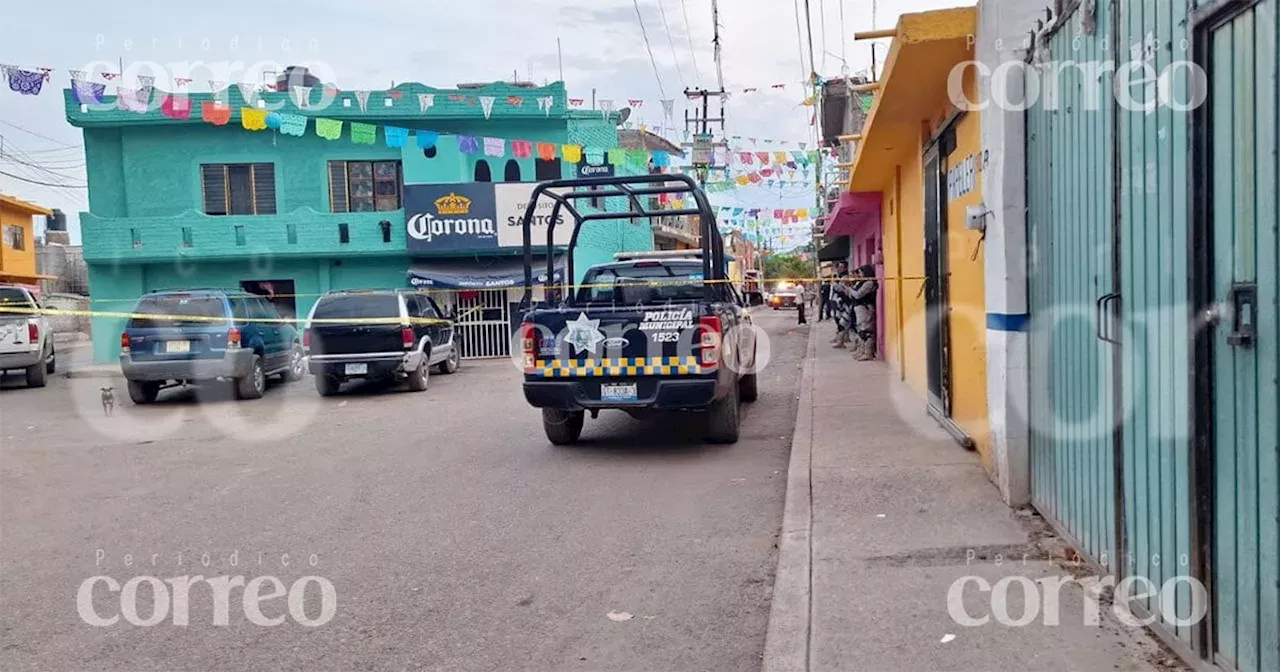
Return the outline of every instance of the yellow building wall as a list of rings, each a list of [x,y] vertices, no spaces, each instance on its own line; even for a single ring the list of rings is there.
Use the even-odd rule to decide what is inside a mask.
[[[35,277],[36,273],[36,259],[33,221],[30,212],[11,208],[0,202],[0,271],[7,275]],[[4,234],[5,227],[18,226],[23,228],[23,250],[12,249],[8,244],[9,240]]]
[[[982,204],[982,170],[984,159],[981,137],[980,118],[977,113],[969,113],[959,119],[955,126],[955,148],[946,158],[948,201],[947,212],[948,331],[950,348],[951,418],[974,440],[986,468],[990,471],[986,361],[986,321],[983,241],[981,231],[966,229],[966,207]]]
[[[886,286],[885,304],[886,316],[886,355],[903,380],[922,397],[927,394],[927,362],[925,356],[926,331],[923,286],[924,264],[923,219],[924,214],[922,157],[919,151],[908,150],[888,174],[888,180],[882,188],[882,236],[884,247]]]

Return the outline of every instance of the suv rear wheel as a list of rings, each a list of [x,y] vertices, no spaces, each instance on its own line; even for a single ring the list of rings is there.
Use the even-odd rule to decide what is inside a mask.
[[[262,397],[265,391],[266,383],[265,373],[260,356],[254,354],[250,374],[235,380],[235,394],[238,399],[256,399]]]
[[[295,344],[291,355],[289,368],[285,373],[283,377],[286,382],[295,382],[299,381],[304,377],[306,370],[306,362],[302,349],[300,345]]]
[[[412,391],[424,391],[428,388],[429,372],[429,367],[427,363],[428,355],[424,352],[416,369],[408,373],[407,378],[408,388]]]
[[[156,400],[160,387],[160,383],[156,382],[128,380],[127,384],[129,396],[132,402],[139,405],[152,403]]]
[[[708,426],[705,438],[710,443],[736,443],[739,438],[739,385],[732,385],[730,394],[723,399],[713,402],[707,413]]]
[[[315,375],[315,386],[318,394],[323,397],[329,397],[338,393],[341,383],[339,379],[323,374]]]
[[[549,441],[555,445],[567,445],[575,443],[579,440],[583,427],[586,413],[582,411],[566,411],[543,408],[542,412],[544,431]]]
[[[56,354],[53,348],[51,347],[46,363],[46,374],[54,374],[56,371]]]

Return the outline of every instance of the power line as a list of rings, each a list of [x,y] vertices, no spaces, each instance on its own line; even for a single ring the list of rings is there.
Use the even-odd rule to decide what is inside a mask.
[[[638,0],[633,0],[633,2],[642,33],[642,35],[654,72],[662,99],[666,99],[665,90],[663,86],[659,69],[650,44],[639,7]]]
[[[822,35],[821,44],[821,49],[824,56],[822,64],[822,72],[826,71],[825,65],[826,61],[826,44],[827,38],[826,19],[825,0],[820,0],[819,6],[820,8],[820,22]]]
[[[11,123],[6,121],[0,120],[0,124],[7,126],[36,137],[52,142],[65,148],[73,148],[81,146],[79,145],[74,145],[63,142],[53,138]]]
[[[793,0],[794,13],[796,21],[798,53],[802,72],[801,82],[807,82],[809,78],[804,59],[803,48],[803,38],[800,23],[800,19],[799,0]]]
[[[683,88],[687,86],[682,70],[670,30],[662,0],[658,0],[658,5],[663,23],[664,31],[666,33],[680,81]]]
[[[810,0],[804,0],[806,32],[808,37],[809,60],[812,72],[816,75],[816,62],[814,56],[814,45],[812,35],[812,24],[810,10]]]
[[[41,186],[68,189],[72,188],[79,189],[87,189],[87,185],[78,185],[56,184],[31,179],[12,174],[4,171],[0,171],[0,175],[21,181]]]
[[[841,41],[841,58],[846,70],[848,69],[848,65],[846,45],[845,28],[845,17],[844,10],[845,0],[839,0],[840,31]]]
[[[698,63],[695,49],[693,44],[691,26],[688,18],[687,5],[686,0],[681,0],[681,4],[689,47],[691,57],[695,71],[695,75],[699,84],[701,79],[700,69]]]

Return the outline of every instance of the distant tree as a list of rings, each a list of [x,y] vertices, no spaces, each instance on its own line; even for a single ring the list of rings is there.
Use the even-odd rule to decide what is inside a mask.
[[[814,273],[812,262],[806,262],[798,256],[789,255],[772,255],[764,259],[764,274],[767,280],[790,279],[800,279],[812,277]]]

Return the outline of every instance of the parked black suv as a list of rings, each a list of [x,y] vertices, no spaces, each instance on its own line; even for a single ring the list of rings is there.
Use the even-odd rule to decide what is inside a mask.
[[[382,379],[405,380],[411,390],[420,391],[427,389],[429,368],[436,367],[439,373],[452,374],[458,370],[460,362],[458,350],[454,343],[454,325],[430,296],[409,290],[333,291],[321,297],[312,309],[304,336],[304,346],[308,353],[309,367],[320,395],[329,396],[338,392],[342,382],[354,379]]]

